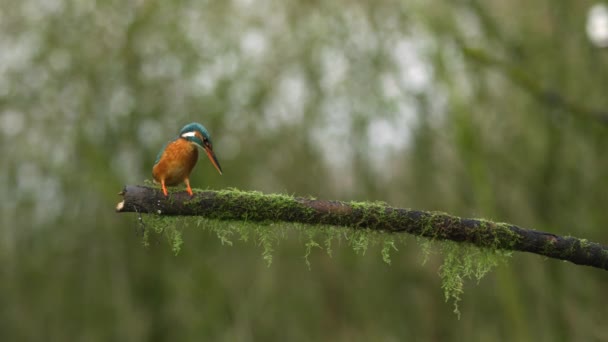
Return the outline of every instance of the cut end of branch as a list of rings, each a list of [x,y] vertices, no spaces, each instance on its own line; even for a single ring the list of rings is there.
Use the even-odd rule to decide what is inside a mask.
[[[119,202],[116,207],[116,212],[122,212],[122,211],[124,207],[124,202],[126,201],[122,200],[124,201]]]

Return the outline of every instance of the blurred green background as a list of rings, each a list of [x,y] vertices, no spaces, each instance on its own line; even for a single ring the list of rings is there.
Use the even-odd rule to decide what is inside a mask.
[[[210,130],[225,175],[220,176],[202,159],[192,177],[193,186],[214,189],[229,187],[340,200],[383,200],[392,205],[509,222],[526,227],[607,243],[608,52],[589,39],[587,20],[593,1],[315,1],[124,1],[2,0],[0,14],[0,186],[5,197],[0,202],[0,338],[4,341],[396,341],[407,340],[434,341],[599,341],[608,339],[605,321],[607,272],[519,253],[481,281],[466,283],[460,321],[444,298],[438,273],[442,258],[434,253],[423,266],[421,249],[412,238],[385,265],[377,247],[360,256],[347,246],[335,246],[331,257],[321,250],[314,250],[306,267],[304,242],[295,235],[276,246],[273,265],[267,267],[256,244],[239,242],[226,247],[210,232],[185,225],[182,252],[175,257],[164,239],[143,248],[136,215],[113,213],[122,186],[149,180],[157,151],[186,123],[198,120]]]

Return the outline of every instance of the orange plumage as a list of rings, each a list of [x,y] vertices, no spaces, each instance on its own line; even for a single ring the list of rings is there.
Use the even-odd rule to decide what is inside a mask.
[[[175,186],[185,181],[189,195],[193,195],[189,180],[189,175],[196,164],[198,159],[198,151],[196,146],[185,139],[181,138],[177,138],[166,146],[159,160],[153,167],[153,176],[155,180],[161,184],[165,197],[167,194],[166,186]]]

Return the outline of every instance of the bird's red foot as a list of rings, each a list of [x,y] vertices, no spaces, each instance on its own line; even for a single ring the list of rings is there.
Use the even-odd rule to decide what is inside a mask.
[[[193,192],[191,188],[190,183],[188,178],[187,177],[184,181],[186,185],[186,190],[188,193],[191,198],[193,196]]]
[[[168,197],[168,192],[166,187],[164,183],[164,182],[165,181],[161,182],[161,185],[163,193],[165,197]]]

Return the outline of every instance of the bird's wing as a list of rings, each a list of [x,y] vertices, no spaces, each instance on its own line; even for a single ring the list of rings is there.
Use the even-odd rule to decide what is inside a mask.
[[[163,146],[157,155],[156,159],[154,163],[154,165],[158,164],[164,152],[168,145],[172,143],[178,139],[180,137],[177,137],[169,141],[163,145]]]

